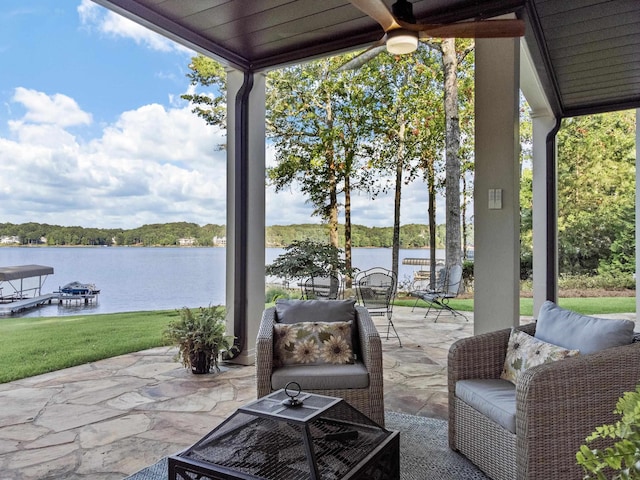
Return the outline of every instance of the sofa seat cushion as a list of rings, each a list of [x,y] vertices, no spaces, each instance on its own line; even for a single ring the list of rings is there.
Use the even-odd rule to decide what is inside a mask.
[[[625,345],[632,343],[635,323],[629,320],[606,319],[581,315],[575,312],[561,308],[551,301],[546,301],[540,310],[536,325],[535,338],[555,345],[574,350],[579,350],[582,355],[593,353],[606,348]]]
[[[273,369],[271,380],[271,385],[273,390],[277,390],[285,387],[287,383],[294,381],[299,384],[302,390],[322,390],[353,389],[368,388],[369,384],[369,374],[364,364],[357,360],[354,364],[330,365],[332,364],[316,365],[288,365]]]
[[[498,379],[470,379],[456,381],[455,395],[461,400],[510,432],[515,433],[516,429],[516,388],[514,384],[506,380]]]

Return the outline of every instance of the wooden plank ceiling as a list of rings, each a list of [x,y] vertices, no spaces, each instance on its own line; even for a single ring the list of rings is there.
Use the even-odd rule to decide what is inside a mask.
[[[484,18],[514,12],[526,22],[526,40],[553,109],[558,116],[569,116],[611,110],[640,107],[640,0],[414,0],[414,13],[419,23],[451,22],[480,17]],[[377,41],[383,33],[379,25],[345,0],[93,0],[181,43],[243,70],[260,70],[317,57],[356,49]],[[389,7],[394,0],[384,0]]]

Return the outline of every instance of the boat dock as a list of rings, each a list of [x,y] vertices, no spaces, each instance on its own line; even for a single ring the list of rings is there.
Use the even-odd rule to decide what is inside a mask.
[[[56,302],[60,304],[89,304],[97,300],[97,294],[86,294],[70,295],[59,292],[54,292],[46,294],[28,298],[17,300],[7,303],[0,303],[0,316],[6,316],[21,312],[29,309]]]
[[[402,265],[408,265],[422,267],[429,267],[429,269],[421,268],[415,271],[414,272],[414,281],[428,281],[431,276],[430,266],[431,268],[431,259],[422,257],[416,258],[407,257],[402,259]],[[445,263],[444,259],[436,258],[436,266],[439,270]]]
[[[6,316],[21,312],[25,310],[56,302],[60,304],[90,304],[97,300],[99,292],[93,285],[87,286],[73,281],[69,290],[66,286],[53,293],[42,294],[41,290],[47,276],[54,273],[52,267],[37,265],[25,265],[23,266],[0,267],[0,316]],[[3,294],[3,287],[8,291],[7,284],[11,290],[10,294]]]

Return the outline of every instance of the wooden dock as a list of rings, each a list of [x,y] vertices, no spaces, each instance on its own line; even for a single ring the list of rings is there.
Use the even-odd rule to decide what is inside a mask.
[[[90,304],[97,299],[97,293],[87,294],[65,294],[61,292],[55,292],[33,297],[16,300],[5,303],[0,303],[0,316],[8,316],[26,310],[55,302],[62,304]]]
[[[41,295],[35,297],[22,299],[0,304],[0,315],[10,315],[21,311],[40,306],[46,303],[51,303],[53,299],[58,296],[54,292],[49,294]]]

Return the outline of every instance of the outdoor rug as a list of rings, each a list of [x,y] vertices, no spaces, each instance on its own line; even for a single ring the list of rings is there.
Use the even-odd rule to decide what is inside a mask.
[[[447,436],[448,432],[447,421],[392,412],[385,412],[386,429],[400,431],[401,471],[401,480],[484,480],[489,479],[464,457],[449,449]],[[168,480],[166,457],[158,462],[130,476],[125,480]]]

